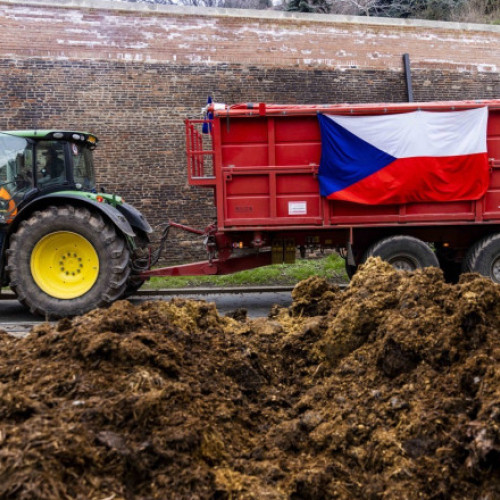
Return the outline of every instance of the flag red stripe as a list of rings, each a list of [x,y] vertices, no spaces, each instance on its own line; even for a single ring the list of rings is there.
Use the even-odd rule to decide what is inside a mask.
[[[475,200],[483,196],[488,188],[490,178],[487,152],[461,156],[401,158],[394,161],[382,169],[357,182],[342,190],[333,193],[327,198],[366,204],[395,204],[412,202],[433,201],[443,202],[448,201]]]

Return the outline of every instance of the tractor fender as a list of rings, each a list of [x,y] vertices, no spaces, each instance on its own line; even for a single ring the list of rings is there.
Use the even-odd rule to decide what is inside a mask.
[[[118,209],[104,202],[99,202],[80,196],[66,193],[62,195],[59,193],[50,193],[37,198],[23,207],[18,213],[14,221],[9,227],[9,234],[15,231],[20,222],[28,217],[33,212],[38,209],[43,208],[54,202],[59,204],[74,201],[74,205],[86,206],[90,206],[103,214],[107,218],[125,235],[133,238],[136,235],[125,214],[121,213]]]
[[[140,211],[131,205],[126,203],[121,203],[123,204],[117,205],[116,209],[125,216],[127,220],[133,228],[136,228],[148,234],[154,231],[153,230]]]

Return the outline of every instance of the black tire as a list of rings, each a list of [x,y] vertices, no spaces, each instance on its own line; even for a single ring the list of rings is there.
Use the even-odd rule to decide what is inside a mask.
[[[464,260],[463,272],[476,272],[491,279],[494,283],[500,283],[500,233],[496,233],[480,240],[473,245],[468,251]]]
[[[371,256],[375,257],[377,256],[393,265],[398,270],[412,271],[419,268],[432,267],[439,267],[439,262],[435,254],[429,246],[424,242],[412,236],[398,235],[382,239],[369,247],[362,258],[363,263]]]
[[[37,211],[28,219],[21,223],[16,233],[12,236],[7,254],[7,270],[11,288],[17,295],[18,299],[34,313],[50,318],[56,318],[79,315],[98,307],[106,307],[123,295],[130,272],[128,248],[122,234],[117,234],[114,225],[104,220],[100,214],[83,207],[63,206],[51,206],[42,211]],[[61,235],[67,239],[77,253],[72,254],[61,269],[57,260],[65,257],[56,257],[62,250],[63,245],[52,251],[52,247],[37,253],[46,241],[52,241]],[[65,285],[69,291],[72,284],[62,274],[76,274],[67,270],[82,267],[82,275],[86,280],[87,291],[76,290],[76,296],[69,298],[61,298],[61,293],[66,294]],[[35,281],[34,272],[40,270],[49,273],[49,283],[53,276],[54,286],[45,290]],[[87,264],[88,253],[94,259],[93,264]],[[84,256],[83,263],[81,258],[77,258],[80,254]],[[78,242],[83,243],[81,247],[76,246]],[[93,273],[88,280],[86,274]],[[78,281],[78,274],[73,280]]]
[[[136,248],[131,258],[131,272],[128,278],[126,288],[121,298],[125,299],[131,296],[140,289],[146,280],[139,277],[137,274],[141,270],[148,270],[149,250],[150,243],[148,235],[145,233],[138,233],[134,240]]]
[[[122,299],[126,299],[131,296],[135,294],[145,282],[145,280],[140,278],[136,276],[130,276],[127,282],[127,284],[125,290],[120,298]]]

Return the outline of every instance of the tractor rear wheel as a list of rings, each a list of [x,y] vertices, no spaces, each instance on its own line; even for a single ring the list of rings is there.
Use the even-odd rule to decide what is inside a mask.
[[[18,299],[34,313],[52,318],[79,315],[97,307],[106,307],[119,298],[125,290],[130,271],[129,262],[129,252],[125,241],[112,224],[104,220],[100,214],[83,207],[63,206],[53,206],[41,211],[35,212],[30,218],[22,222],[16,233],[12,236],[7,259],[7,269],[11,288],[17,295]]]
[[[144,283],[145,279],[139,277],[137,274],[140,270],[147,270],[149,261],[149,247],[150,243],[148,235],[145,233],[138,233],[135,239],[135,247],[136,247],[131,256],[131,264],[132,269],[127,281],[127,284],[124,292],[121,298],[125,299],[135,294]]]

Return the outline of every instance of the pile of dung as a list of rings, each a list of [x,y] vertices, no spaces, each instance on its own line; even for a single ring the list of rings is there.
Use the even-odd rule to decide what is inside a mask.
[[[378,259],[371,259],[354,278],[339,302],[326,290],[316,301],[329,303],[331,308],[327,315],[320,318],[321,334],[306,347],[309,357],[316,356],[319,364],[303,378],[305,389],[284,422],[273,432],[283,449],[292,450],[298,459],[296,470],[301,470],[292,491],[296,498],[500,498],[500,291],[498,286],[477,275],[464,275],[458,285],[445,284],[440,269],[426,269],[411,274],[398,272]],[[303,468],[298,464],[305,455]]]
[[[149,302],[134,306],[125,301],[74,319],[35,328],[29,337],[19,340],[0,333],[0,499],[248,499],[457,498],[493,500],[500,497],[500,287],[477,275],[465,275],[457,285],[446,284],[439,269],[427,269],[411,273],[399,273],[378,259],[370,259],[358,272],[345,292],[315,277],[296,285],[291,308],[274,308],[269,317],[250,320],[241,312],[222,318],[212,304],[175,299],[169,302]]]

